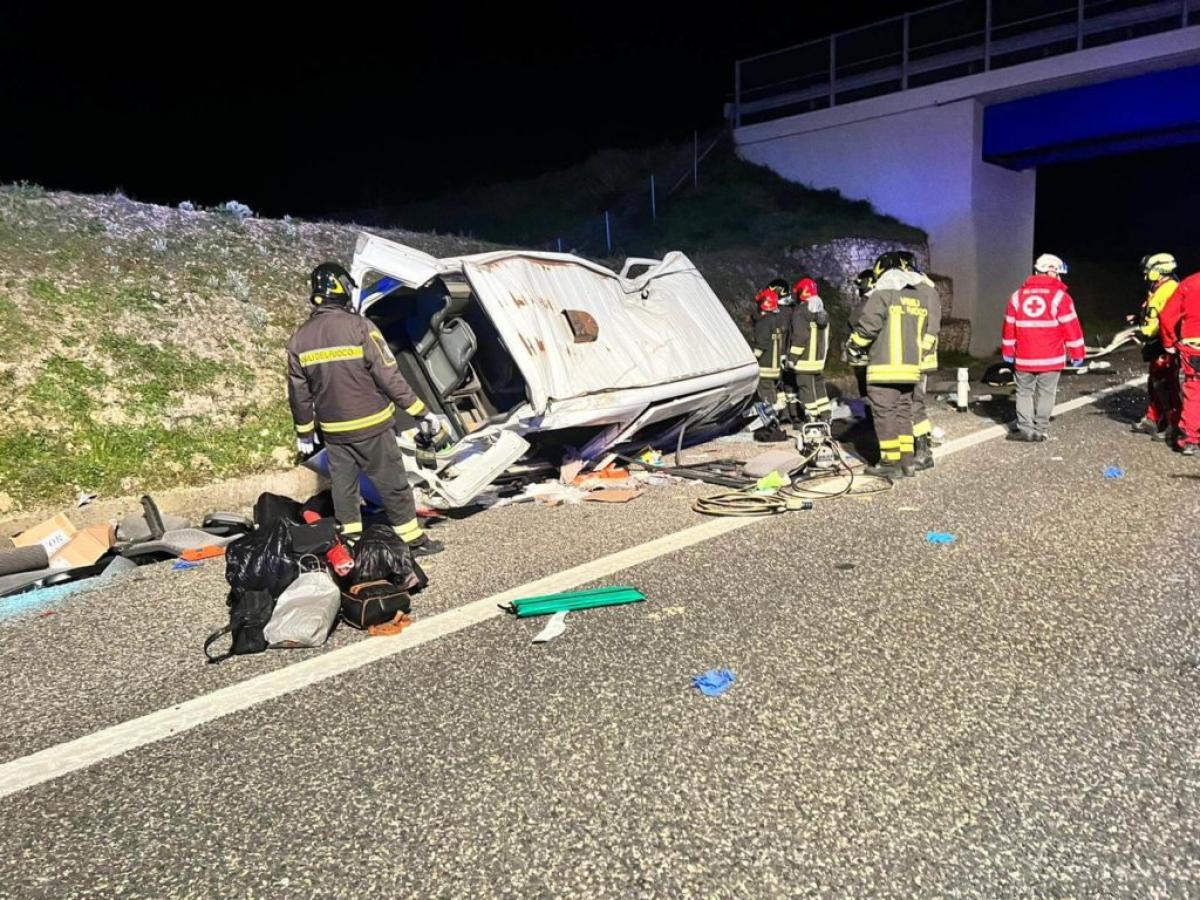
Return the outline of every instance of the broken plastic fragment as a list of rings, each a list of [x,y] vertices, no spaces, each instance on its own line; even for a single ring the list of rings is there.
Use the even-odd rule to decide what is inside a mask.
[[[732,670],[725,668],[720,670],[711,669],[702,674],[693,677],[692,685],[706,696],[713,697],[719,696],[726,692],[736,680],[736,675]]]
[[[561,611],[551,616],[545,627],[532,639],[532,643],[537,644],[548,642],[559,636],[565,632],[565,619],[568,611]]]

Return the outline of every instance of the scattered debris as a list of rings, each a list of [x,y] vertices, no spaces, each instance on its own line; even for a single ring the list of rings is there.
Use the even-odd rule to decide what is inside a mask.
[[[835,564],[835,569],[842,571],[847,571],[852,570],[856,567],[854,563],[843,562]]]
[[[736,681],[736,675],[732,670],[725,668],[720,670],[711,669],[700,675],[694,676],[692,680],[692,686],[708,697],[718,697],[725,693]]]
[[[584,501],[591,501],[613,503],[626,503],[638,498],[645,492],[641,489],[601,489],[589,492],[584,497]]]
[[[1105,469],[1103,474],[1106,479],[1119,479],[1124,477],[1126,473],[1124,469],[1118,466],[1110,466]]]
[[[775,491],[787,486],[790,484],[789,480],[774,470],[758,480],[755,486],[755,490],[759,492],[766,492]]]
[[[568,612],[564,610],[553,614],[543,629],[532,639],[531,643],[537,644],[549,642],[564,633],[566,629],[565,620]]]
[[[413,623],[413,621],[410,616],[402,612],[398,612],[391,622],[369,626],[367,630],[368,635],[372,637],[381,636],[393,636],[399,634]]]
[[[644,594],[630,586],[613,586],[588,590],[560,593],[514,600],[500,608],[516,614],[520,618],[552,614],[562,611],[570,611],[633,603],[646,600]]]
[[[76,499],[76,508],[82,508],[91,504],[98,497],[98,493],[90,493],[82,490],[78,492]]]
[[[927,531],[925,537],[926,541],[932,544],[942,545],[951,544],[956,541],[956,537],[952,533],[933,531]]]
[[[647,615],[647,619],[651,621],[658,621],[677,616],[686,614],[688,608],[684,606],[668,606]]]
[[[183,560],[178,560],[173,563],[172,568],[173,571],[188,570],[202,567],[202,563]]]

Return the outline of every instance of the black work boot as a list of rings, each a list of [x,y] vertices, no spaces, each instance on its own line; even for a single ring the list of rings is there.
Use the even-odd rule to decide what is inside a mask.
[[[408,546],[414,558],[434,555],[444,550],[444,545],[442,542],[432,539],[427,535],[423,535],[419,539],[408,544]]]
[[[915,438],[915,451],[913,461],[917,471],[923,471],[934,467],[934,458],[932,452],[930,437],[928,435]]]
[[[881,460],[879,463],[867,467],[863,469],[863,474],[892,479],[903,477],[899,464],[894,462],[885,462]]]

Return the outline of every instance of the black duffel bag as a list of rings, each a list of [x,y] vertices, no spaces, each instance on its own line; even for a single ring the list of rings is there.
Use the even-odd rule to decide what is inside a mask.
[[[341,617],[352,627],[362,630],[391,622],[398,613],[407,614],[411,608],[411,599],[409,594],[387,579],[359,583],[341,593]]]
[[[217,663],[232,656],[264,652],[269,647],[263,632],[270,620],[275,606],[275,598],[266,590],[242,590],[234,588],[230,590],[227,601],[230,612],[229,625],[209,636],[204,643],[204,651],[209,663]],[[231,648],[225,653],[215,657],[208,652],[211,645],[227,633],[232,635]]]

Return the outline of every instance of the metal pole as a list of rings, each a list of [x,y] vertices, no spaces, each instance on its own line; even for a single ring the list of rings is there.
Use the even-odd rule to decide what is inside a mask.
[[[1084,33],[1083,29],[1084,19],[1084,12],[1085,0],[1078,0],[1077,5],[1077,23],[1076,50],[1083,50]]]
[[[610,257],[612,253],[612,245],[610,219],[608,210],[604,210],[604,218],[606,237],[607,252]]]
[[[836,105],[836,34],[832,34],[830,38],[829,63],[829,105],[831,108]]]
[[[985,9],[984,52],[984,71],[990,71],[992,34],[992,0],[986,0]]]
[[[910,14],[905,12],[902,22],[902,69],[901,90],[908,90],[909,72],[910,34]]]
[[[693,173],[693,187],[698,188],[698,164],[699,160],[698,145],[698,130],[694,130]]]
[[[654,174],[650,174],[650,203],[652,218],[655,222],[657,218],[656,211],[656,199],[655,178]]]
[[[741,127],[741,99],[742,95],[741,76],[741,60],[735,62],[735,92],[733,110],[733,114],[734,128]]]

